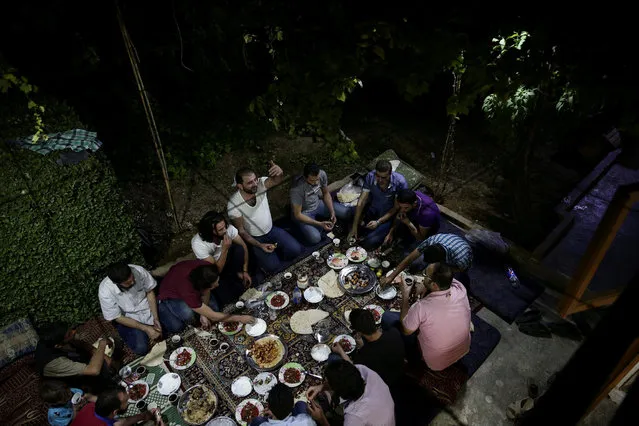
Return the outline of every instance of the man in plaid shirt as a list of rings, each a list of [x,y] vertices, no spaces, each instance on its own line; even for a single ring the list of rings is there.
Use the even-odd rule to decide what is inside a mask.
[[[452,268],[453,272],[466,272],[471,266],[473,257],[472,250],[468,242],[464,239],[454,234],[436,234],[426,239],[402,261],[390,276],[381,278],[382,287],[391,282],[405,269],[423,255],[423,262],[427,264],[438,262],[446,264]]]

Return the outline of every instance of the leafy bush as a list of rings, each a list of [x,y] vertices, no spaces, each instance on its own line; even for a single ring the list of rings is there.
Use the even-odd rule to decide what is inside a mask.
[[[43,156],[37,153],[0,144],[0,233],[3,237],[0,243],[0,295],[3,299],[0,315],[0,324],[5,324],[21,316],[28,316],[37,323],[53,320],[84,321],[99,312],[97,289],[107,265],[118,259],[140,262],[139,243],[130,217],[126,212],[116,186],[116,180],[109,165],[101,155],[91,155],[89,159],[75,165],[60,165],[56,163],[59,153]]]

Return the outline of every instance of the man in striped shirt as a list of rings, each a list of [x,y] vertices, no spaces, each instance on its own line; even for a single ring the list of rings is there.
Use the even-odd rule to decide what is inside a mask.
[[[401,272],[423,256],[423,263],[428,264],[437,262],[444,263],[451,267],[454,272],[465,272],[470,268],[472,261],[472,250],[468,242],[464,239],[454,234],[436,234],[426,239],[402,261],[390,276],[381,278],[382,286],[386,285],[394,280]]]

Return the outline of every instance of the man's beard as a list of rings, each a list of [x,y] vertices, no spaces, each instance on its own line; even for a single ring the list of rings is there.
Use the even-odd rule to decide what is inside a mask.
[[[254,188],[244,189],[245,192],[249,194],[256,194],[257,192],[257,187]]]

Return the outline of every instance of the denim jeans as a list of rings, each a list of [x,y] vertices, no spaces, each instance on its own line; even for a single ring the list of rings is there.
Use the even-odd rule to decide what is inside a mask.
[[[148,336],[144,331],[134,328],[128,327],[118,323],[115,324],[115,325],[118,332],[124,342],[135,354],[140,355],[144,355],[148,353],[149,349],[149,340]]]
[[[158,301],[158,315],[163,329],[170,333],[178,333],[184,330],[186,326],[193,323],[195,319],[195,313],[192,308],[187,305],[182,299],[167,299]],[[215,311],[219,311],[219,309],[217,301],[213,295],[211,295],[208,306]]]
[[[393,221],[392,217],[391,220],[381,224],[374,230],[369,230],[365,227],[359,227],[359,223],[355,225],[358,226],[358,235],[365,235],[359,242],[359,245],[369,251],[377,249],[383,242],[386,236],[389,232]],[[370,221],[376,220],[383,216],[386,212],[379,214],[369,207],[367,207],[364,212],[362,219],[366,225]],[[354,211],[357,207],[350,207],[349,210],[352,215],[354,215]]]
[[[417,337],[417,332],[406,336],[403,331],[403,326],[400,319],[401,317],[400,312],[396,312],[386,311],[382,316],[381,324],[382,330],[386,331],[392,328],[398,328],[405,347],[406,359],[410,362],[415,362],[422,359],[422,355],[419,347],[419,343]]]
[[[271,273],[279,270],[281,266],[280,259],[287,260],[293,259],[297,257],[302,253],[303,249],[301,245],[296,239],[283,229],[273,226],[271,230],[267,234],[253,238],[262,243],[277,243],[277,247],[275,251],[271,253],[267,253],[260,248],[255,246],[252,247],[258,266],[266,272]]]
[[[319,226],[312,225],[294,220],[299,228],[305,242],[309,245],[314,245],[320,242],[322,238],[323,228]],[[330,213],[328,208],[321,199],[316,209],[312,211],[302,212],[305,216],[315,219],[319,217],[325,219],[330,219]],[[352,217],[352,210],[338,202],[334,202],[333,205],[336,218],[340,220],[347,220]]]
[[[294,406],[291,415],[294,417],[300,414],[308,414],[308,406],[306,402],[302,401],[298,401]],[[268,422],[270,420],[266,417],[262,416],[258,416],[251,421],[250,426],[258,426]],[[279,419],[282,420],[284,419]]]

